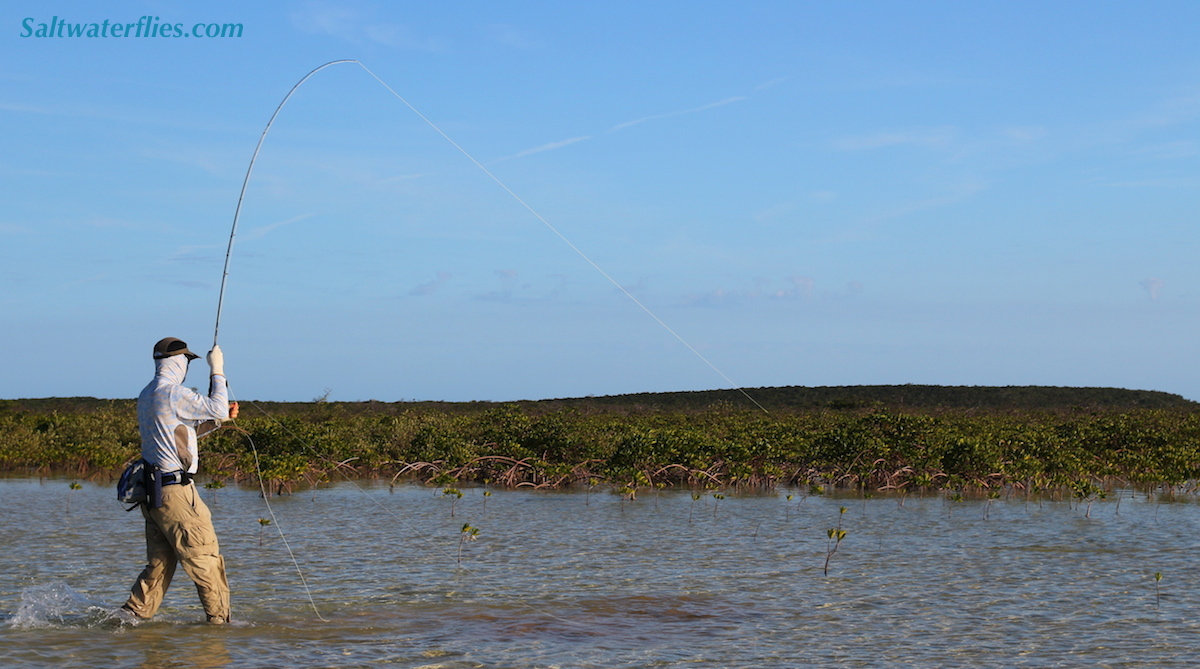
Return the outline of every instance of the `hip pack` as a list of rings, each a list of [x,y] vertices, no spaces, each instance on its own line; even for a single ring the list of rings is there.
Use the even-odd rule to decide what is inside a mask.
[[[161,504],[160,480],[155,467],[140,457],[131,463],[124,471],[118,482],[117,489],[117,498],[123,504],[130,504],[129,511],[141,504],[147,504],[152,508],[158,508]]]

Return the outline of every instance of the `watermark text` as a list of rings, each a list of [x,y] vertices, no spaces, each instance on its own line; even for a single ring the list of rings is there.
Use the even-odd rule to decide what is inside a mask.
[[[161,21],[160,16],[141,16],[136,23],[115,22],[106,19],[101,22],[82,23],[63,20],[55,15],[48,24],[31,17],[23,19],[20,37],[29,38],[154,38],[241,38],[243,33],[243,23],[194,23],[189,26],[184,23],[172,23]]]

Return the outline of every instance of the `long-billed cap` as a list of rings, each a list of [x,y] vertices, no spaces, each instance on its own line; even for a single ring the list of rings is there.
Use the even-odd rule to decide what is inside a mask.
[[[196,359],[200,357],[189,350],[186,343],[179,339],[173,337],[169,337],[161,340],[155,344],[153,351],[153,359],[161,359],[176,355],[182,354],[187,356],[189,360]]]

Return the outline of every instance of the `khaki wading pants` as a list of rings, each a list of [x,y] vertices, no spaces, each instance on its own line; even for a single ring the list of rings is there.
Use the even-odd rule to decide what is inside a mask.
[[[210,513],[193,484],[162,486],[163,505],[157,509],[141,508],[145,519],[148,563],[131,590],[131,595],[124,607],[142,618],[151,618],[161,605],[178,563],[195,583],[199,597],[210,622],[228,622],[230,614],[229,593],[223,557],[219,553],[219,548]]]

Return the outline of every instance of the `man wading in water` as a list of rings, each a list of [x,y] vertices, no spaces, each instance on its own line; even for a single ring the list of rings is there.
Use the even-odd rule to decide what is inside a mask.
[[[155,377],[138,396],[137,407],[142,457],[159,484],[147,484],[148,501],[142,504],[145,526],[148,563],[138,578],[123,609],[142,619],[149,619],[157,612],[179,563],[195,584],[209,623],[222,624],[230,621],[229,591],[224,564],[209,512],[191,480],[198,469],[197,438],[216,430],[222,420],[238,417],[238,404],[229,404],[221,349],[215,345],[206,358],[211,370],[209,393],[207,397],[183,386],[189,362],[199,357],[188,350],[186,343],[176,338],[165,338],[154,345]]]

